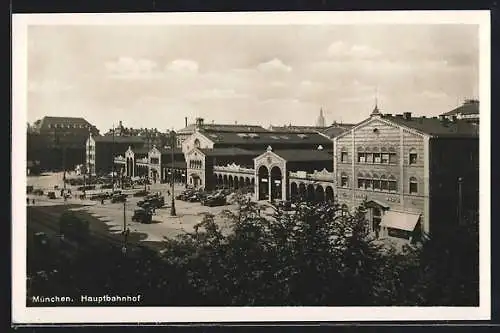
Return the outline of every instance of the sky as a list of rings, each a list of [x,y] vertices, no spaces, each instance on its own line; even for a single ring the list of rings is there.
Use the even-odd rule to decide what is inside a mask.
[[[328,125],[334,122],[357,123],[369,116],[377,98],[379,107],[383,113],[411,112],[417,115],[434,116],[452,109],[468,98],[477,98],[479,57],[478,25],[333,25],[312,25],[168,25],[144,26],[48,25],[28,27],[28,121],[32,122],[45,116],[83,117],[104,133],[121,119],[125,127],[157,127],[160,131],[183,128],[185,116],[191,124],[196,117],[203,117],[205,122],[268,125],[314,125],[322,107]]]

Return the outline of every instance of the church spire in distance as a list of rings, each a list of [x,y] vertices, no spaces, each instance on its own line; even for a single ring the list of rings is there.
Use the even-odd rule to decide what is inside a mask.
[[[319,127],[325,127],[325,119],[323,114],[323,110],[324,109],[320,108],[320,113],[317,119],[316,126]]]

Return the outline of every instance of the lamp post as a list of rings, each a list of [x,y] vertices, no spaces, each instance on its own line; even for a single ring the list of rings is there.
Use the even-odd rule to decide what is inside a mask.
[[[129,230],[127,229],[126,220],[126,197],[123,202],[123,231],[124,241],[122,249],[122,253],[125,254],[126,254],[127,250],[127,241],[129,233]]]
[[[171,161],[172,169],[171,167],[172,172],[171,179],[171,192],[172,192],[170,216],[176,216],[175,200],[174,187],[175,187],[174,182],[175,184],[174,177],[174,150],[176,137],[176,133],[172,130],[170,134],[171,144],[170,142],[171,152]]]

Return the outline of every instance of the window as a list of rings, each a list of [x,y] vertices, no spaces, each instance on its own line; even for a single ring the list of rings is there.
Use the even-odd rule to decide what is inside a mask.
[[[366,163],[371,163],[369,164],[373,163],[373,153],[365,153],[365,157]]]
[[[347,157],[348,159],[348,153],[346,152],[341,152],[341,161],[342,163],[346,163],[348,162]]]
[[[346,174],[342,174],[341,177],[341,187],[346,187],[350,186],[348,184],[348,176]]]
[[[381,156],[381,163],[384,164],[388,164],[389,162],[389,154],[387,153],[382,153]]]
[[[358,174],[358,188],[361,189],[365,189],[366,185],[366,180],[362,174]]]
[[[366,157],[365,153],[358,153],[358,163],[366,163]]]
[[[379,179],[373,179],[373,189],[377,191],[380,191],[381,189],[381,180]]]
[[[387,179],[385,175],[382,175],[381,178],[381,185],[380,189],[383,191],[388,191],[389,188]]]
[[[394,177],[393,176],[389,176],[388,183],[388,187],[390,192],[396,192],[397,190],[397,183]]]
[[[415,177],[411,177],[409,180],[409,190],[410,194],[414,194],[418,193],[418,183],[416,178]]]
[[[409,164],[412,165],[417,164],[418,156],[416,150],[413,148],[411,148],[409,154]]]
[[[379,153],[374,153],[373,156],[373,160],[374,162],[372,163],[381,163],[381,154]]]
[[[389,153],[389,164],[395,164],[397,163],[396,154],[397,153]]]

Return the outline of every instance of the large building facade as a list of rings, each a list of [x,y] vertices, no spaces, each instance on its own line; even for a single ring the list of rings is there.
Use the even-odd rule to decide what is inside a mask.
[[[67,117],[49,117],[47,116],[35,122],[29,129],[27,135],[27,160],[37,164],[41,170],[51,170],[74,169],[76,165],[85,163],[85,143],[90,133],[96,136],[99,132],[95,127],[83,118]]]
[[[474,210],[478,200],[478,134],[477,127],[463,120],[450,121],[445,119],[418,117],[412,117],[411,113],[396,115],[381,114],[376,107],[370,117],[334,139],[334,155],[335,191],[339,202],[353,208],[366,201],[368,207],[367,216],[370,230],[386,237],[404,238],[409,240],[445,230],[444,222],[457,219],[457,207],[466,210]]]

